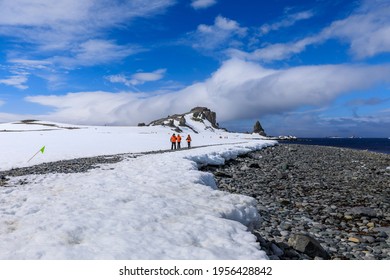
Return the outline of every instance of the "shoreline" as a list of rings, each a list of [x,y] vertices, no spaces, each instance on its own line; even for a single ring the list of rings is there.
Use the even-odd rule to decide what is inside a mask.
[[[297,138],[292,140],[288,139],[283,139],[279,140],[279,143],[288,144],[308,145],[317,146],[323,146],[330,147],[351,149],[360,151],[364,151],[377,153],[390,155],[390,140],[387,138],[328,138],[330,137],[324,138],[318,137],[320,138]]]
[[[222,166],[206,166],[201,170],[212,172],[215,176],[219,190],[250,196],[256,199],[258,211],[263,220],[261,226],[254,233],[257,237],[262,249],[266,251],[270,259],[328,259],[375,260],[390,259],[390,155],[353,149],[324,146],[292,144],[283,143],[278,146],[270,147],[257,151],[227,162]],[[302,234],[311,237],[319,244],[317,253],[308,252],[304,253],[296,248],[293,239]],[[321,247],[325,252],[321,252]]]

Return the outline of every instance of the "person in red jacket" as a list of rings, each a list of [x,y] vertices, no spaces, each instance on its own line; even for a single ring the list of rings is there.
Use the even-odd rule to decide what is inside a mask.
[[[180,149],[181,147],[181,139],[182,139],[179,133],[177,136],[177,149]]]
[[[191,140],[192,140],[190,135],[188,134],[187,138],[186,139],[186,140],[188,144],[188,148],[192,147],[191,146]]]
[[[177,138],[174,132],[170,139],[171,143],[171,150],[176,149],[176,144]]]

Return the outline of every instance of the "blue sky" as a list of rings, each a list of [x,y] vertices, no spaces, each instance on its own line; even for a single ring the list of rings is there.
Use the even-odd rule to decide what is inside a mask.
[[[205,106],[216,111],[220,125],[232,130],[251,131],[256,120],[260,120],[267,133],[272,135],[331,136],[390,137],[390,16],[390,0],[339,1],[335,0],[257,0],[84,0],[0,0],[0,123],[29,118],[79,124],[106,125],[135,125],[175,113],[183,113],[196,106]]]

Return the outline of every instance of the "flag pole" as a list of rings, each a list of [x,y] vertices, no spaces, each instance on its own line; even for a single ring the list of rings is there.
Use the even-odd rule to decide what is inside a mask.
[[[44,146],[34,154],[27,162],[28,162],[32,159],[40,152],[42,152],[43,155],[45,148],[45,146]]]

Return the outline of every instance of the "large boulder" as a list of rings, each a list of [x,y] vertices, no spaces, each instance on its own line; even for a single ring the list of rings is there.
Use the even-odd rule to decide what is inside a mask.
[[[291,247],[298,251],[303,253],[313,258],[318,257],[320,257],[324,259],[330,259],[330,255],[326,251],[315,238],[309,235],[305,234],[296,234],[289,238],[288,243]]]

